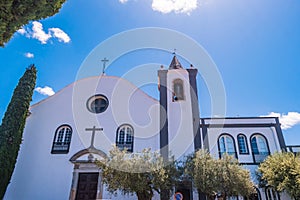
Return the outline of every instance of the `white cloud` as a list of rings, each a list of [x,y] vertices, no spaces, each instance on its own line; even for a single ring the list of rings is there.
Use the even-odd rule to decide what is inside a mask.
[[[17,31],[19,33],[29,38],[33,38],[39,40],[42,44],[46,44],[50,38],[57,38],[59,42],[69,43],[71,40],[69,36],[62,30],[59,28],[49,28],[47,33],[44,31],[43,26],[40,22],[36,21],[34,21],[33,20],[31,29],[29,28],[26,29],[23,27]]]
[[[152,8],[154,11],[158,11],[164,13],[164,14],[172,12],[179,13],[183,13],[190,14],[190,12],[196,9],[198,5],[196,4],[198,3],[197,0],[153,0],[152,3]]]
[[[28,52],[24,54],[25,56],[25,57],[29,58],[33,58],[34,56],[34,54],[29,52]]]
[[[39,22],[35,21],[31,23],[33,24],[31,37],[39,40],[42,44],[46,44],[49,39],[51,38],[51,34],[49,33],[45,33],[43,29],[43,25]]]
[[[58,28],[50,28],[49,31],[53,37],[59,38],[57,39],[61,42],[63,41],[65,43],[69,43],[71,39],[70,38],[65,32]]]
[[[23,35],[27,32],[26,31],[23,26],[21,29],[17,30],[17,32]]]
[[[119,0],[120,3],[124,3],[123,4],[128,2],[128,0]]]
[[[180,13],[185,13],[189,15],[190,13],[198,7],[198,0],[152,0],[152,8],[155,12],[156,11],[166,14],[171,12]],[[128,2],[130,0],[119,0],[120,3],[124,4]]]
[[[35,88],[35,92],[36,91],[41,94],[43,95],[50,96],[54,95],[55,93],[51,87],[45,86],[46,87],[41,88],[43,87],[39,87]]]
[[[281,124],[281,128],[285,130],[286,129],[292,128],[294,126],[298,124],[300,124],[300,113],[296,112],[289,112],[286,114],[284,114],[272,112],[267,115],[261,117],[278,117]]]

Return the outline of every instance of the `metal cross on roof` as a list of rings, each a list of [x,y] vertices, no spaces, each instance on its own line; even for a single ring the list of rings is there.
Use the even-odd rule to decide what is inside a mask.
[[[172,54],[176,56],[176,50],[178,49],[174,48],[174,50]]]
[[[100,61],[104,63],[103,64],[102,74],[106,73],[105,72],[106,63],[109,61],[106,57],[103,57],[105,58]]]

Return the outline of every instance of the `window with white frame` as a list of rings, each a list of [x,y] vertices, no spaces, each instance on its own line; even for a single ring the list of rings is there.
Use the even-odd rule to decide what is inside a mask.
[[[120,150],[127,149],[128,152],[133,152],[133,150],[134,134],[133,129],[131,125],[125,124],[126,125],[122,125],[117,129],[116,140],[116,145]]]
[[[249,153],[248,149],[247,140],[246,136],[243,134],[238,134],[237,138],[239,151],[240,154],[247,154]]]
[[[56,129],[51,152],[53,154],[67,154],[69,151],[71,141],[72,133],[72,128],[68,125],[62,125]]]
[[[222,157],[224,153],[226,153],[235,157],[236,159],[237,157],[236,150],[235,148],[234,139],[231,135],[227,134],[223,134],[219,137],[218,141],[219,153],[220,158]]]

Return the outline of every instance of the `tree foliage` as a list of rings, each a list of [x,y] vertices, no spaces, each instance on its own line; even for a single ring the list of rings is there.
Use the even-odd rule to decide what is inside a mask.
[[[22,135],[24,128],[27,115],[36,81],[36,69],[33,64],[26,69],[24,74],[19,81],[17,86],[14,91],[13,95],[3,119],[0,128],[0,186],[0,199],[2,199],[4,195],[14,169],[18,153],[22,139]]]
[[[245,196],[249,196],[253,193],[255,193],[254,186],[254,184],[252,183],[249,171],[243,168],[243,167],[239,165],[237,160],[231,156],[227,154],[224,154],[222,158],[223,159],[217,160],[217,170],[216,168],[217,174],[218,192],[222,195],[224,200],[225,198],[229,196],[239,196],[237,195]]]
[[[202,193],[206,195],[210,199],[214,199],[215,195],[220,193],[224,200],[229,196],[235,196],[239,195],[244,196],[248,196],[253,193],[255,193],[254,186],[251,180],[249,171],[244,168],[238,164],[237,160],[230,156],[225,154],[221,159],[215,159],[205,150],[201,149],[187,159],[185,166],[185,172],[191,179],[193,183],[199,194]]]
[[[0,0],[0,45],[3,46],[11,38],[14,33],[24,25],[28,23],[29,21],[42,19],[53,15],[57,13],[63,4],[67,0]]]
[[[150,149],[145,149],[140,153],[127,154],[126,150],[121,151],[117,148],[115,148],[110,151],[110,155],[105,161],[97,162],[102,169],[102,173],[103,181],[108,187],[108,191],[112,193],[116,193],[119,189],[123,194],[131,194],[135,193],[139,200],[150,200],[153,196],[155,191],[159,193],[163,190],[171,191],[173,187],[174,183],[176,179],[176,171],[175,162],[171,162],[166,166],[162,158],[159,154],[155,152],[151,152]]]
[[[190,177],[194,184],[194,186],[197,190],[199,194],[203,193],[210,198],[214,198],[212,197],[215,196],[217,188],[216,178],[217,176],[216,166],[216,162],[206,150],[199,150],[194,154],[190,156],[188,156],[185,165],[185,173]]]
[[[259,167],[258,172],[262,174],[261,180],[266,182],[267,185],[272,187],[279,192],[285,191],[291,196],[295,199],[300,199],[300,155],[296,156],[296,155],[290,152],[278,152],[268,157]]]

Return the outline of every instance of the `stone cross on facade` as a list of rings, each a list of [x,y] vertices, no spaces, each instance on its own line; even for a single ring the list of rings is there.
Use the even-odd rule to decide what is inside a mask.
[[[95,148],[94,145],[94,140],[96,131],[103,131],[103,128],[96,128],[96,126],[93,126],[93,128],[87,128],[84,130],[88,131],[92,131],[92,136],[91,141],[90,148]]]
[[[106,63],[109,61],[105,56],[105,58],[100,61],[103,62],[103,65],[102,74],[106,73],[105,72]]]

